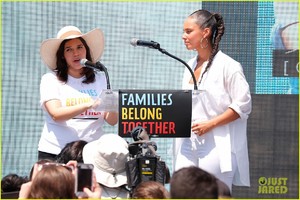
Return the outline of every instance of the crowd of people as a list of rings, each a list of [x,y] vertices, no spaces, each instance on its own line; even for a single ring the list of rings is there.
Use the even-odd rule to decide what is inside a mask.
[[[103,74],[87,67],[83,67],[80,61],[84,58],[95,63],[103,53],[104,45],[104,38],[103,33],[99,28],[84,34],[75,26],[65,26],[57,34],[56,38],[47,39],[42,42],[40,50],[42,59],[51,71],[42,77],[40,87],[40,103],[45,115],[45,123],[38,146],[38,161],[33,166],[28,180],[12,176],[4,177],[2,181],[2,193],[9,192],[8,187],[18,191],[18,198],[107,198],[111,199],[124,198],[231,198],[232,184],[250,186],[246,130],[247,118],[251,111],[251,99],[249,87],[240,64],[219,50],[219,43],[224,33],[225,28],[222,16],[217,13],[212,13],[206,10],[197,10],[187,17],[184,22],[182,38],[188,50],[193,50],[197,52],[196,56],[188,62],[194,73],[193,78],[188,68],[184,74],[182,84],[183,89],[193,89],[195,78],[201,93],[193,100],[191,138],[175,138],[175,167],[170,183],[170,192],[162,184],[153,180],[143,181],[134,188],[127,188],[126,164],[129,155],[128,142],[116,134],[105,134],[101,128],[105,122],[113,126],[118,123],[118,113],[114,111],[95,111],[99,103],[97,99],[103,90],[107,88],[107,80]],[[78,163],[93,164],[93,176],[90,188],[84,188],[84,196],[78,196],[75,192]]]
[[[66,145],[65,149],[69,149],[69,151],[62,150],[59,159],[64,158],[62,163],[54,159],[42,159],[34,163],[28,178],[10,174],[2,178],[1,185],[2,198],[36,199],[41,198],[53,199],[60,198],[67,199],[82,198],[115,199],[166,199],[173,198],[177,199],[184,198],[231,198],[230,189],[213,175],[195,166],[186,167],[174,172],[170,182],[170,191],[161,183],[154,180],[144,181],[140,182],[135,188],[128,188],[127,183],[127,178],[125,170],[129,152],[128,147],[128,142],[116,134],[105,134],[96,141],[83,145]],[[92,188],[84,188],[84,196],[76,196],[75,189],[76,175],[77,165],[82,161],[94,165],[92,184]],[[72,160],[66,160],[67,157]]]

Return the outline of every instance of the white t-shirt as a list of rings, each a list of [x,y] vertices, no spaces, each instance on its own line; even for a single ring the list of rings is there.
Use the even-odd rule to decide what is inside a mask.
[[[45,122],[37,150],[44,152],[54,154],[58,154],[67,143],[78,140],[84,140],[88,142],[98,139],[103,133],[102,127],[104,122],[104,112],[89,110],[69,120],[60,122],[54,121],[44,107],[45,102],[52,99],[59,99],[63,107],[80,104],[91,100],[91,98],[96,98],[107,85],[105,75],[101,73],[97,74],[96,73],[95,82],[87,84],[82,83],[85,77],[79,78],[75,78],[69,75],[67,83],[63,83],[59,81],[54,73],[50,72],[42,76],[40,87],[40,102],[45,114]]]

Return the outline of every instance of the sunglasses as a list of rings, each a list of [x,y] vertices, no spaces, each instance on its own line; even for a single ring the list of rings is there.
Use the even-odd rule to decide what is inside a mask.
[[[55,166],[59,167],[57,166],[59,166],[63,167],[69,171],[71,172],[73,171],[73,167],[71,166],[65,165],[67,164],[60,163],[56,163],[46,162],[48,163],[39,164],[38,169],[38,171],[42,170],[44,167]]]

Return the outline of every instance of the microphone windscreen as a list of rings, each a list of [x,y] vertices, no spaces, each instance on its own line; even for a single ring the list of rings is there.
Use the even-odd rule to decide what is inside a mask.
[[[132,38],[130,42],[131,45],[136,46],[137,46],[138,39],[134,38]]]
[[[80,62],[81,65],[84,66],[85,66],[85,64],[87,60],[88,59],[81,59]]]

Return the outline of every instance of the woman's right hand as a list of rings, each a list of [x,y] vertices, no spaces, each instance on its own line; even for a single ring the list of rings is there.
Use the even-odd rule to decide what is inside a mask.
[[[92,100],[91,103],[91,109],[96,109],[101,103],[100,99],[96,99],[98,100]]]

